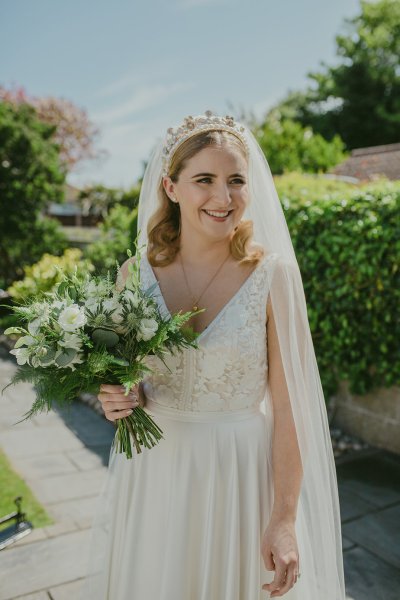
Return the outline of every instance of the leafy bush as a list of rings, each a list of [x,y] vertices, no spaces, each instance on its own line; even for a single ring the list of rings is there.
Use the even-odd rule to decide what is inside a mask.
[[[109,212],[104,222],[99,225],[101,234],[98,240],[86,247],[84,254],[94,265],[99,274],[105,274],[109,269],[112,273],[115,266],[115,262],[123,263],[127,258],[126,250],[129,248],[134,252],[133,243],[136,237],[137,221],[137,209],[131,210],[123,205],[115,205]]]
[[[86,259],[82,259],[82,250],[75,248],[68,248],[61,257],[55,256],[45,253],[39,261],[33,265],[24,267],[25,276],[23,280],[17,281],[7,290],[15,302],[24,302],[29,298],[53,290],[63,277],[63,273],[68,275],[72,275],[76,265],[83,275],[94,270],[94,266]]]
[[[311,127],[304,127],[299,123],[287,118],[283,118],[278,114],[274,114],[255,130],[255,136],[267,158],[272,173],[277,174],[294,171],[311,172],[317,173],[326,171],[330,168],[343,161],[346,156],[344,144],[338,135],[334,136],[330,141],[325,140],[320,134],[314,133]]]
[[[64,195],[65,173],[62,169],[59,154],[59,147],[52,140],[55,127],[41,121],[32,107],[25,104],[16,106],[3,100],[0,104],[0,198],[1,202],[0,219],[0,286],[4,288],[23,275],[22,267],[38,260],[45,251],[51,251],[56,254],[65,248],[65,238],[56,222],[41,217],[41,212],[49,201],[62,202]]]
[[[396,316],[400,299],[400,241],[398,233],[398,219],[400,212],[400,182],[379,182],[355,190],[342,196],[335,194],[320,199],[284,200],[284,209],[303,280],[311,329],[325,395],[329,396],[336,391],[338,380],[348,380],[352,393],[363,394],[376,387],[400,384],[400,356],[398,352],[398,341],[400,337],[400,321]]]

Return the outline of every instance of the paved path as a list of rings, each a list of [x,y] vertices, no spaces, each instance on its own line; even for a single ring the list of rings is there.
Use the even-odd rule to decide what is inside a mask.
[[[98,415],[85,404],[75,403],[69,413],[65,411],[40,415],[28,422],[13,426],[33,403],[34,393],[30,384],[21,384],[16,387],[9,387],[0,398],[0,444],[17,472],[24,478],[38,499],[57,522],[53,525],[38,529],[0,552],[0,600],[74,600],[82,583],[89,538],[93,506],[105,477],[111,441],[115,430],[114,425]],[[378,449],[373,449],[355,459],[342,461],[337,467],[343,528],[343,542],[348,600],[400,600],[400,458]],[[0,360],[0,389],[5,386],[16,367],[10,360]]]

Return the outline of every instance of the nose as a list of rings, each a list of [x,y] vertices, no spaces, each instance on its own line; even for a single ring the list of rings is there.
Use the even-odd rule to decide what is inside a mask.
[[[221,182],[216,188],[214,193],[213,198],[220,208],[226,208],[230,206],[231,202],[231,198],[229,189],[228,185],[223,182]]]

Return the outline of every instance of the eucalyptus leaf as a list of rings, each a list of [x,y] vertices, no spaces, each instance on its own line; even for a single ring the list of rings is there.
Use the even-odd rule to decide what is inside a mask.
[[[59,355],[55,360],[55,361],[59,367],[64,367],[68,366],[70,362],[74,359],[77,353],[75,349],[66,348],[68,349],[63,350],[62,354]]]

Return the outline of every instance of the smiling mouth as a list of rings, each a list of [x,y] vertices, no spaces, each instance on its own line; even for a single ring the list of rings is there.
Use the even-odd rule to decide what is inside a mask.
[[[216,211],[209,211],[205,209],[202,209],[206,214],[212,218],[222,220],[228,217],[233,210],[233,209],[224,212]]]

